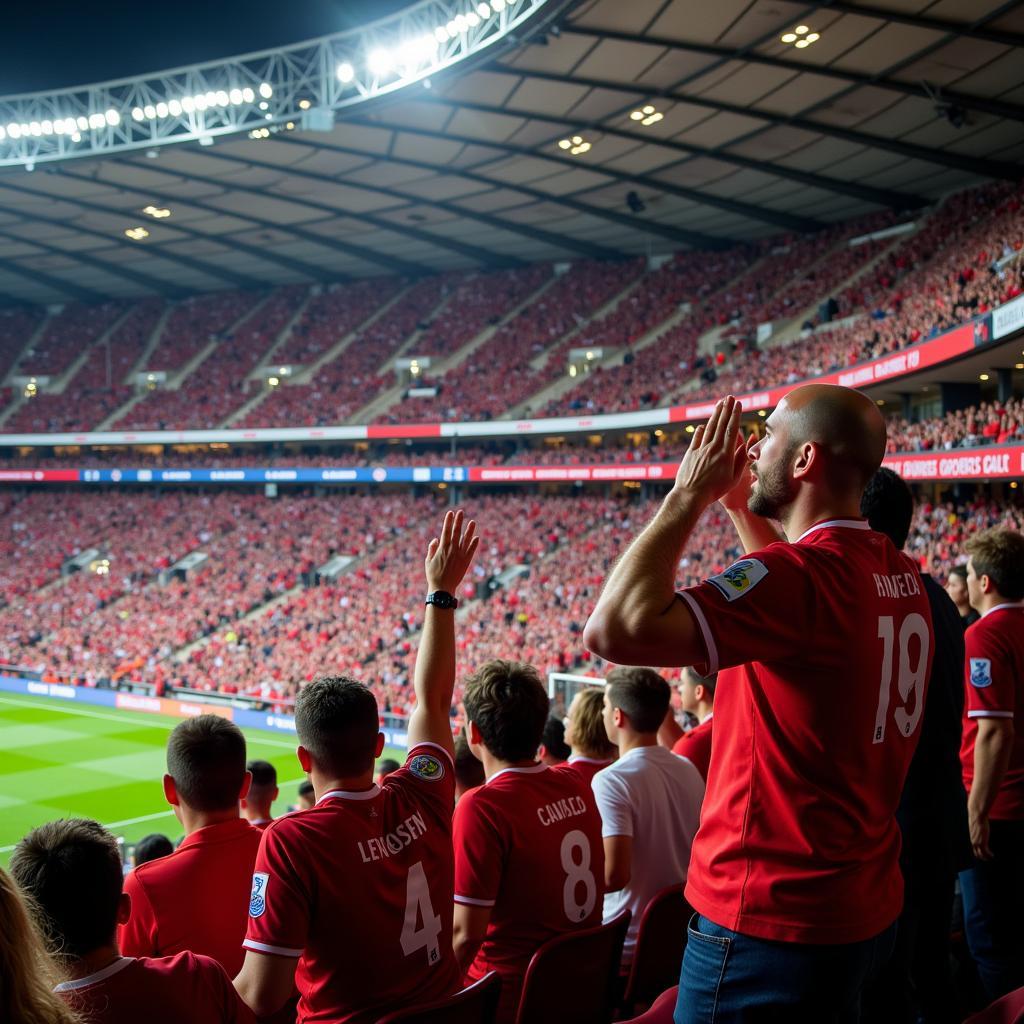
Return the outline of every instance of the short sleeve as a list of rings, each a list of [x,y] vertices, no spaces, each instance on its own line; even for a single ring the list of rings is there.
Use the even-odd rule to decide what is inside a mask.
[[[632,808],[628,792],[621,779],[606,769],[596,774],[592,781],[592,787],[602,822],[602,838],[618,836],[634,836],[634,829]]]
[[[136,870],[128,873],[124,883],[124,892],[130,896],[131,903],[129,920],[118,928],[118,944],[122,955],[136,957],[154,957],[162,955],[157,942],[157,925],[154,910]]]
[[[297,860],[302,850],[295,848],[301,836],[293,835],[289,829],[271,826],[263,832],[255,863],[249,907],[249,923],[243,947],[260,952],[296,958],[302,955],[307,941],[311,915],[312,898]],[[282,825],[290,824],[286,818],[281,821]]]
[[[208,957],[189,954],[196,961],[196,969],[201,972],[203,979],[209,989],[210,1004],[217,1007],[220,1012],[220,1019],[226,1024],[255,1024],[255,1018],[251,1010],[242,1000],[223,967],[216,961]]]
[[[489,815],[485,801],[480,799],[482,788],[464,795],[456,806],[454,818],[455,880],[454,902],[474,906],[493,907],[497,901],[507,845],[499,829]]]
[[[965,698],[968,718],[1013,718],[1015,711],[1016,681],[1013,669],[1000,645],[984,629],[977,629],[979,623],[967,630],[965,641],[966,654],[965,663]]]
[[[742,558],[717,575],[678,593],[677,597],[689,608],[703,637],[707,656],[702,668],[708,673],[754,661],[769,662],[791,657],[801,636],[806,634],[814,615],[813,589],[799,555],[790,544],[778,543]]]
[[[434,743],[424,742],[418,744],[409,751],[405,764],[385,778],[383,788],[395,787],[400,788],[418,804],[425,804],[442,820],[450,823],[455,803],[455,788],[454,763],[448,751]]]

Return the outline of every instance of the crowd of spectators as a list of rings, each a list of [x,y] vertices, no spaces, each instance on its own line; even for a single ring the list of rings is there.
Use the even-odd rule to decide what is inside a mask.
[[[7,372],[14,366],[43,319],[43,311],[37,307],[14,307],[0,311],[0,376],[6,376]]]
[[[69,303],[50,318],[42,332],[22,354],[16,365],[16,372],[26,375],[56,377],[65,372],[87,347],[103,334],[127,309],[122,303],[112,301],[98,304]]]
[[[91,685],[131,681],[242,693],[285,706],[302,680],[324,671],[350,672],[375,685],[383,709],[406,714],[411,701],[411,673],[422,616],[417,612],[418,562],[438,516],[442,494],[288,495],[272,501],[251,493],[185,491],[158,493],[80,493],[56,505],[42,492],[5,491],[0,506],[0,598],[0,653],[4,660]],[[653,500],[575,495],[571,498],[528,494],[470,495],[464,504],[485,526],[479,556],[463,591],[460,635],[465,657],[480,660],[502,653],[529,661],[543,672],[593,667],[579,635],[603,579],[623,547],[656,508]],[[970,533],[994,524],[1024,526],[1020,507],[979,503],[966,506],[921,504],[908,550],[942,581]],[[715,507],[701,521],[678,575],[685,586],[726,567],[740,552],[729,520]],[[336,554],[355,560],[339,577],[317,581],[316,570]],[[59,572],[67,558],[96,547],[93,564],[65,578]],[[198,550],[208,559],[183,578],[166,571],[183,556]],[[488,582],[517,565],[526,569],[497,588]]]
[[[944,416],[913,421],[900,417],[892,417],[888,423],[888,452],[939,451],[963,447],[975,447],[990,444],[1003,444],[1024,442],[1024,399],[1012,398],[1005,402],[992,401],[949,412]]]

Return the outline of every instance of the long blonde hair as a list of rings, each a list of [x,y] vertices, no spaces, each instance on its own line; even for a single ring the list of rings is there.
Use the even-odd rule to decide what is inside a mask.
[[[0,1021],[15,1021],[19,1024],[79,1024],[80,1019],[53,990],[54,985],[61,980],[49,955],[42,937],[27,908],[27,899],[8,874],[0,867]]]

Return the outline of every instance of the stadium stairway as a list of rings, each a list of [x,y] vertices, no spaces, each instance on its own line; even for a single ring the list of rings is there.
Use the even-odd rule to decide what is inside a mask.
[[[270,346],[261,358],[261,366],[272,364],[275,355],[290,337],[296,325],[305,313],[313,294],[312,290],[309,290],[299,305],[278,333]],[[259,380],[259,371],[261,367],[257,366],[249,375],[250,380]]]
[[[121,326],[130,316],[133,310],[130,305],[99,335],[91,345],[87,345],[60,376],[47,390],[48,393],[57,394],[63,394],[68,385],[86,362],[93,350],[106,343],[115,330]]]
[[[311,382],[320,368],[331,362],[343,353],[361,332],[373,324],[406,296],[416,282],[411,282],[389,300],[353,328],[320,356],[297,374],[289,383],[281,386],[286,387]],[[271,393],[269,389],[263,388],[256,395],[237,410],[220,425],[223,427],[230,427],[241,421]],[[286,341],[287,335],[283,334],[274,350]],[[292,331],[289,326],[288,335]]]
[[[513,419],[529,414],[532,410],[542,408],[550,401],[558,398],[581,383],[581,378],[564,374],[510,410],[509,417]],[[657,324],[639,338],[629,351],[635,353],[650,345],[664,332],[677,325],[689,314],[680,308],[664,320]],[[593,369],[619,364],[624,354],[623,350],[618,350],[593,363]]]
[[[40,319],[34,330],[27,336],[16,357],[12,360],[9,370],[4,376],[0,386],[7,386],[15,375],[19,375],[16,369],[26,353],[31,350],[47,328],[49,324],[52,314],[48,314]],[[19,391],[12,403],[0,411],[0,427],[26,402],[23,392]]]
[[[545,294],[558,279],[556,275],[551,275],[540,286],[510,310],[496,323],[486,327],[464,345],[430,369],[430,378],[435,379],[463,361],[471,354],[491,339],[498,330]],[[379,395],[353,414],[349,421],[355,423],[370,423],[401,399],[408,386],[403,384],[398,384]],[[385,361],[382,371],[388,368],[398,354],[408,351],[416,336],[422,332],[417,331],[403,345],[396,354]],[[434,316],[447,304],[443,301],[430,315]]]

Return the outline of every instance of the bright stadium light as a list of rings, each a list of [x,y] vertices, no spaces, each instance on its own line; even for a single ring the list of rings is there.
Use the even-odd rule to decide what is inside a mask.
[[[314,107],[329,112],[358,104],[419,82],[427,85],[434,75],[480,53],[533,20],[552,0],[417,0],[402,11],[365,27],[220,61],[81,87],[0,99],[4,111],[0,141],[0,166],[151,148],[186,141],[209,141],[217,136],[248,132],[266,122],[284,124],[297,117],[299,99],[315,97]]]

